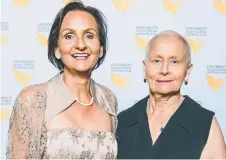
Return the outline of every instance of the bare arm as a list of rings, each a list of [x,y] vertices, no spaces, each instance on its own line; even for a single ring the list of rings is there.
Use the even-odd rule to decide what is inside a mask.
[[[211,126],[210,131],[206,145],[204,148],[200,158],[203,159],[226,159],[226,148],[223,135],[219,125],[214,115]]]

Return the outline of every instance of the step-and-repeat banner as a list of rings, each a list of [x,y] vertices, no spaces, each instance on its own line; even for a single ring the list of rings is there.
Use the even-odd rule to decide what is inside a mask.
[[[144,50],[149,39],[161,31],[169,29],[174,30],[184,35],[190,44],[192,49],[192,62],[194,66],[188,85],[182,87],[183,94],[187,94],[193,98],[204,107],[215,112],[224,135],[226,138],[226,34],[226,0],[83,0],[84,4],[96,7],[104,13],[108,21],[109,31],[109,47],[105,61],[93,74],[93,78],[98,82],[112,89],[116,95],[119,103],[119,111],[129,107],[148,94],[148,88],[147,84],[143,83],[143,74],[142,61],[144,57]],[[0,151],[1,159],[5,157],[9,119],[14,102],[17,95],[21,89],[32,84],[45,82],[59,72],[48,62],[47,55],[47,39],[53,20],[59,9],[69,2],[67,0],[1,0],[0,5],[1,9],[0,24],[1,74],[1,99],[0,103],[1,141]]]

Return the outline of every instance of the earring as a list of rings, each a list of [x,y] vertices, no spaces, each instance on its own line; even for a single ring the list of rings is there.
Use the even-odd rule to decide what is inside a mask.
[[[187,79],[186,81],[185,79],[184,84],[187,85],[188,83]]]
[[[148,82],[146,81],[148,80],[144,78],[144,83]]]

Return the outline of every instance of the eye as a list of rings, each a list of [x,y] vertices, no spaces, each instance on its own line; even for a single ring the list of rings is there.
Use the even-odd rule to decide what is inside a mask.
[[[155,59],[151,61],[154,63],[160,63],[161,61],[159,59]]]
[[[75,37],[71,34],[67,34],[66,36],[65,34],[65,39],[69,40],[74,38]]]
[[[176,60],[173,60],[170,62],[174,65],[180,63]]]
[[[95,37],[93,35],[89,33],[88,35],[87,33],[85,37],[89,39],[93,39]]]

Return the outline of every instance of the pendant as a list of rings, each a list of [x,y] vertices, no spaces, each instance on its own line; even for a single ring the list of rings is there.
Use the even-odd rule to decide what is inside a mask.
[[[162,132],[164,128],[162,126],[160,129],[160,132]]]

